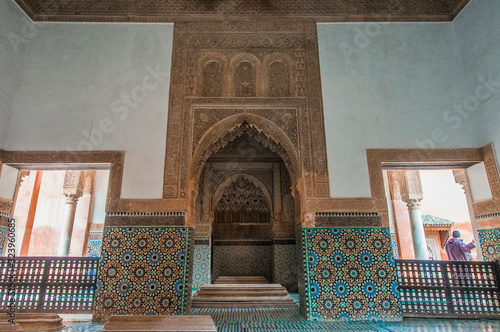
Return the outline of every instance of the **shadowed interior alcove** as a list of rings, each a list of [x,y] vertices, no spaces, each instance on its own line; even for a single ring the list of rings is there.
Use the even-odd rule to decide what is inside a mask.
[[[208,158],[203,168],[195,206],[196,228],[201,230],[197,234],[198,243],[195,247],[195,251],[205,252],[204,262],[198,265],[195,257],[193,277],[193,288],[198,288],[201,284],[213,282],[220,276],[265,276],[268,281],[282,284],[292,292],[297,292],[295,241],[295,202],[291,193],[292,186],[287,168],[280,156],[247,134],[252,128],[245,122],[239,135]],[[202,233],[207,228],[212,231]],[[209,240],[201,244],[203,238]]]

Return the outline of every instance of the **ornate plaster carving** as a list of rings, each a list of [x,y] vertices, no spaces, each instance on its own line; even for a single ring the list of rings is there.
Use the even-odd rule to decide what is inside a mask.
[[[262,22],[218,22],[178,23],[174,34],[173,67],[171,93],[167,134],[167,150],[165,164],[164,197],[187,199],[192,202],[189,186],[196,190],[198,184],[200,168],[211,153],[215,152],[236,136],[235,129],[245,121],[259,132],[257,136],[264,145],[268,140],[288,166],[293,166],[293,179],[306,197],[329,197],[329,189],[326,159],[326,148],[320,86],[319,63],[316,39],[316,27],[314,23],[282,24]],[[211,61],[217,61],[221,66],[214,65],[216,81],[223,81],[222,91],[215,90],[215,94],[221,93],[224,98],[203,97],[204,66]],[[277,69],[283,72],[285,68],[288,73],[282,78]],[[242,86],[248,87],[248,91],[243,93]],[[310,122],[317,124],[311,131]],[[269,78],[273,82],[270,92]],[[248,77],[243,77],[242,70]]]
[[[407,170],[409,171],[398,172],[401,196],[402,196],[402,200],[408,204],[409,201],[423,200],[423,192],[421,183],[420,174],[418,170]]]
[[[63,189],[63,193],[66,197],[70,197],[76,199],[76,200],[82,196],[85,184],[85,176],[84,172],[80,171],[66,171],[64,180]]]
[[[298,96],[296,89],[296,81],[297,81],[295,72],[296,66],[295,62],[296,60],[293,54],[276,52],[265,55],[262,62],[263,80],[263,92],[265,97],[283,97]],[[280,88],[284,90],[282,91],[276,90]]]
[[[188,59],[193,63],[189,65],[193,66],[196,65],[196,67],[191,69],[187,78],[186,89],[186,96],[195,96],[214,97],[229,96],[228,88],[229,86],[229,64],[226,56],[219,52],[211,50],[203,50],[197,59],[195,57]],[[220,84],[220,95],[212,95],[208,93],[205,93],[205,84]],[[215,71],[208,73],[206,71],[207,65],[214,63],[220,65],[220,74]],[[191,88],[191,80],[195,86]],[[214,77],[214,75],[220,75],[220,77]]]
[[[286,134],[279,128],[266,119],[250,114],[242,113],[225,119],[213,126],[209,132],[203,136],[194,152],[191,164],[192,168],[191,175],[194,179],[199,179],[201,170],[204,164],[209,157],[237,137],[246,134],[250,136],[280,156],[295,180],[300,177],[300,166],[297,154]],[[247,118],[252,123],[256,123],[260,128],[249,124],[246,120]],[[269,137],[279,137],[278,142]],[[219,137],[214,143],[213,139]]]
[[[226,216],[237,216],[237,222],[247,222],[245,221],[257,222],[270,221],[270,214],[272,210],[272,203],[270,195],[265,193],[265,188],[261,183],[261,186],[256,186],[254,181],[243,174],[236,178],[233,178],[229,184],[222,187],[220,192],[214,196],[214,205],[215,222],[226,222]]]
[[[185,224],[184,215],[154,215],[156,216],[148,215],[131,215],[133,216],[126,215],[116,216],[112,216],[108,214],[105,220],[105,227],[120,226],[182,226]]]
[[[382,221],[380,216],[376,213],[316,213],[315,222],[315,227],[375,227],[382,226]]]
[[[229,188],[240,184],[242,179],[244,183],[248,188],[244,187],[243,189],[250,193],[250,185],[257,189],[263,197],[269,207],[270,211],[273,209],[273,203],[271,197],[271,193],[265,185],[257,178],[253,176],[244,173],[240,173],[231,176],[224,180],[216,189],[212,199],[212,206],[216,206],[225,192],[228,191]]]
[[[7,214],[10,216],[12,212],[13,204],[14,202],[11,200],[0,198],[0,212]]]

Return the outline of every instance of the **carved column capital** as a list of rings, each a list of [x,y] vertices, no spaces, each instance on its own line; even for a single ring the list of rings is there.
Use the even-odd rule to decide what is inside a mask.
[[[76,199],[80,198],[83,194],[85,183],[84,171],[66,171],[63,188],[63,194],[68,198],[74,199],[76,196]]]
[[[74,194],[64,194],[65,198],[65,203],[68,204],[74,204],[76,205],[78,201],[81,196]]]
[[[405,200],[405,202],[407,205],[408,209],[420,209],[422,204],[421,203],[422,199],[407,199],[409,200]]]
[[[467,178],[466,170],[464,169],[459,169],[455,170],[454,168],[453,173],[455,180],[456,183],[461,185],[466,195],[468,194],[469,190],[469,186]]]
[[[420,174],[418,170],[406,170],[403,172],[399,173],[399,181],[401,193],[402,200],[408,204],[408,201],[413,200],[423,200],[423,192],[421,183]]]

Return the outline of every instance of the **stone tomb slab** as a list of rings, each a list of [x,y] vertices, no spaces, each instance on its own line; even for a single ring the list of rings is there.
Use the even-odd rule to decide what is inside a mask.
[[[104,325],[103,332],[144,331],[165,332],[178,331],[201,332],[216,332],[217,329],[211,317],[203,315],[200,316],[186,315],[154,316],[139,316],[135,315],[125,316],[112,316],[108,322]]]
[[[60,331],[65,327],[62,322],[63,320],[59,315],[55,314],[26,313],[16,313],[16,317],[15,322],[19,324],[24,331]],[[3,322],[7,322],[10,317],[6,315]],[[4,330],[7,331],[15,331],[17,330],[12,330],[12,326],[10,330]],[[0,327],[0,331],[4,331],[1,325]]]
[[[23,331],[20,325],[17,323],[11,324],[13,323],[7,322],[0,322],[0,331]]]

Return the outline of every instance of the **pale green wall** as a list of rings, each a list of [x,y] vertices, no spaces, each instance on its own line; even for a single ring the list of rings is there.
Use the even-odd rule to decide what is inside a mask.
[[[162,198],[171,58],[173,35],[173,24],[126,24],[36,23],[41,32],[30,40],[24,63],[23,78],[18,90],[14,110],[10,122],[10,133],[5,145],[5,150],[66,150],[73,151],[96,150],[122,150],[126,152],[121,197],[126,198]]]
[[[19,7],[15,4],[13,0],[2,0],[0,3],[0,149],[4,148],[7,137],[10,120],[12,113],[17,92],[21,79],[22,68],[27,48],[30,38],[36,35],[37,31],[32,29],[32,25],[30,20]]]
[[[498,163],[500,156],[500,0],[472,0],[456,19],[453,23],[468,86],[469,95],[478,99],[476,105],[469,117],[477,119],[480,123],[476,130],[480,135],[480,145],[493,143]],[[477,89],[482,100],[476,97]],[[482,81],[490,82],[487,86]]]
[[[319,47],[331,192],[332,197],[371,197],[366,154],[366,149],[381,148],[453,148],[476,147],[479,143],[476,120],[465,121],[458,126],[452,119],[455,104],[462,103],[468,92],[452,23],[394,23],[382,24],[374,23],[342,24],[318,24]]]

